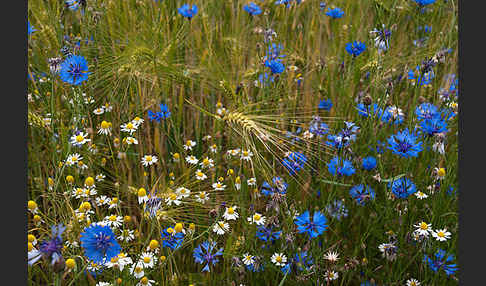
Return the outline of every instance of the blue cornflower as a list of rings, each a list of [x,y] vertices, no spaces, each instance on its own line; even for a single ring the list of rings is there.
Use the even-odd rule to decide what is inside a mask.
[[[371,156],[370,156],[363,158],[362,163],[362,165],[363,169],[368,170],[368,171],[373,169],[377,166],[377,162],[375,158]]]
[[[344,13],[340,8],[336,8],[330,9],[332,8],[328,8],[327,12],[324,14],[334,19],[338,18],[342,18],[344,14]]]
[[[28,21],[28,35],[30,35],[34,32],[37,31],[34,27],[30,25],[30,21]]]
[[[62,80],[70,84],[77,85],[81,84],[83,81],[87,80],[90,73],[88,70],[88,66],[87,62],[83,56],[73,55],[66,58],[64,62],[61,63],[60,67],[60,71],[59,75]]]
[[[264,270],[264,266],[263,263],[258,263],[258,265],[259,266],[255,267],[256,265],[255,264],[257,263],[254,263],[250,264],[244,266],[250,271],[255,272],[259,272]]]
[[[287,169],[291,175],[293,175],[297,172],[301,170],[303,168],[307,161],[307,157],[303,154],[299,152],[292,152],[284,159],[283,159],[282,163]]]
[[[423,150],[421,141],[417,141],[418,137],[412,133],[408,132],[408,128],[400,132],[400,131],[396,134],[389,137],[387,141],[389,145],[388,147],[393,153],[405,158],[412,157],[417,157],[419,153]]]
[[[434,105],[430,103],[423,103],[418,106],[417,106],[415,110],[415,114],[417,115],[418,120],[429,119],[431,119],[435,117],[440,115],[438,108]]]
[[[319,138],[324,136],[325,135],[329,132],[329,128],[327,124],[321,121],[321,118],[318,116],[313,116],[313,118],[309,124],[309,132],[319,137]]]
[[[351,161],[344,159],[342,160],[338,157],[334,157],[328,164],[327,162],[328,170],[332,175],[344,176],[342,175],[349,176],[350,176],[355,173],[355,170],[351,162]]]
[[[65,1],[65,4],[67,8],[73,11],[77,11],[80,5],[81,0],[69,0]]]
[[[413,84],[417,84],[420,86],[425,86],[430,84],[432,79],[435,77],[433,71],[422,73],[421,69],[420,71],[420,66],[416,66],[415,71],[411,69],[408,73],[408,79],[412,80]]]
[[[377,117],[381,119],[383,116],[383,109],[382,109],[375,103],[371,105],[367,106],[365,104],[361,103],[360,102],[357,106],[358,114],[364,117]]]
[[[168,247],[172,250],[176,250],[177,249],[181,246],[184,239],[184,234],[181,232],[176,232],[173,228],[169,227],[168,227],[161,232],[162,244],[164,247]]]
[[[362,183],[351,188],[349,194],[350,192],[351,197],[356,200],[356,202],[360,205],[365,205],[365,202],[369,200],[373,200],[375,197],[375,193],[373,189],[371,187],[367,186],[365,187]]]
[[[63,248],[62,234],[66,228],[61,224],[51,226],[51,238],[40,243],[39,250],[34,250],[29,253],[28,260],[28,264],[32,265],[42,257],[49,258],[51,259],[51,265],[54,265],[55,263],[62,262],[63,258],[61,252]]]
[[[109,226],[104,226],[94,223],[93,223],[88,227],[86,227],[81,235],[80,242],[81,240],[81,245],[84,249],[86,257],[93,262],[97,264],[103,264],[119,254],[121,250],[121,248],[119,244],[115,238],[115,235]]]
[[[301,0],[277,0],[275,3],[275,5],[287,4],[286,5],[287,8],[291,7],[292,2],[296,1],[296,4],[299,4],[303,1]]]
[[[403,177],[389,183],[387,187],[391,188],[393,194],[398,198],[406,198],[411,195],[417,192],[416,186],[415,185],[410,179]]]
[[[327,139],[326,144],[332,146],[336,148],[342,148],[348,146],[351,142],[356,140],[356,133],[357,133],[359,129],[360,128],[354,124],[356,123],[344,121],[346,122],[344,122],[346,126],[336,135],[328,135]]]
[[[202,270],[203,272],[206,271],[210,272],[210,264],[214,265],[220,260],[216,257],[218,256],[222,256],[223,254],[223,248],[221,248],[214,253],[212,253],[215,248],[216,248],[216,244],[215,242],[205,241],[195,248],[193,254],[196,263],[202,264],[206,264]]]
[[[327,205],[325,209],[329,216],[330,216],[337,219],[337,220],[341,220],[342,217],[345,217],[344,218],[348,216],[348,210],[345,206],[342,200],[336,200],[331,203]]]
[[[265,61],[270,60],[280,60],[286,57],[286,55],[281,53],[283,49],[283,47],[281,44],[277,44],[273,43],[268,46],[264,59]]]
[[[296,217],[294,223],[298,226],[297,229],[299,233],[306,233],[309,235],[310,239],[314,238],[318,236],[324,232],[328,226],[326,217],[319,211],[315,211],[311,221],[309,211],[305,211],[304,213]]]
[[[248,3],[250,4],[244,6],[243,9],[251,15],[256,15],[261,14],[262,11],[260,7],[254,3],[252,2]]]
[[[319,101],[318,109],[322,109],[328,111],[332,108],[333,105],[331,99],[326,99],[328,100],[323,99]]]
[[[154,217],[157,215],[157,211],[161,208],[162,204],[162,199],[156,196],[154,191],[154,194],[150,196],[148,200],[146,202],[144,207],[144,211],[149,214],[149,217]]]
[[[160,112],[154,112],[150,110],[148,110],[148,116],[151,121],[155,120],[159,123],[161,119],[166,119],[170,117],[171,113],[168,108],[168,106],[164,104],[160,104]]]
[[[455,264],[451,264],[452,260],[454,259],[454,255],[450,254],[446,254],[445,250],[441,249],[440,249],[436,252],[435,257],[435,259],[431,259],[426,255],[424,255],[424,260],[434,272],[438,272],[442,268],[448,276],[449,275],[454,274],[457,270],[457,265]]]
[[[276,59],[278,60],[269,60],[265,61],[265,66],[269,67],[271,70],[272,74],[277,74],[282,73],[285,69],[285,67],[280,60]]]
[[[273,242],[278,239],[279,239],[282,231],[273,231],[273,227],[271,226],[267,227],[261,226],[257,229],[256,233],[256,237],[265,242]]]
[[[359,42],[355,41],[352,43],[347,43],[345,47],[345,50],[354,57],[356,57],[366,50],[366,46],[364,42]]]
[[[275,188],[265,181],[266,182],[263,182],[261,191],[263,195],[269,196],[275,194],[273,193],[285,194],[288,186],[289,185],[285,182],[284,182],[282,178],[278,177],[274,177],[272,180],[273,184]]]
[[[377,47],[379,51],[387,51],[389,48],[389,39],[391,35],[391,31],[385,28],[385,25],[383,24],[381,29],[376,29],[376,28],[369,32],[376,34],[376,36],[374,40],[375,42],[375,47]]]
[[[435,3],[436,0],[413,0],[421,7]]]
[[[192,5],[192,9],[189,4],[185,4],[178,8],[178,12],[183,16],[189,18],[187,19],[192,19],[193,16],[198,12],[198,8],[196,4]]]
[[[447,122],[441,118],[439,117],[435,117],[431,119],[426,119],[420,122],[421,131],[430,136],[432,136],[438,133],[447,132]]]

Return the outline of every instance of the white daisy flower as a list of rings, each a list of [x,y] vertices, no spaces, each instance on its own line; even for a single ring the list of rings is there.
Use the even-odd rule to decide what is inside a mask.
[[[235,156],[239,154],[240,153],[240,149],[238,148],[239,149],[228,150],[227,153],[229,156]]]
[[[101,108],[103,108],[105,112],[111,112],[113,108],[114,107],[109,104],[110,103],[105,103],[105,105]]]
[[[255,260],[254,261],[254,256],[249,254],[250,253],[245,253],[244,255],[243,253],[243,258],[242,260],[245,265],[249,265],[253,264]]]
[[[173,193],[171,193],[166,197],[165,201],[168,206],[172,205],[173,204],[177,205],[177,206],[181,204],[180,198],[177,194]]]
[[[88,134],[83,132],[79,132],[78,134],[74,134],[70,139],[70,143],[74,146],[81,146],[86,143],[91,141],[92,140],[88,138]]]
[[[287,257],[282,253],[274,253],[271,257],[271,262],[273,263],[277,266],[285,266],[285,264],[287,261]]]
[[[214,190],[218,191],[219,190],[224,190],[226,187],[227,186],[219,182],[215,182],[217,183],[213,183],[212,186],[214,189]]]
[[[183,146],[185,150],[192,150],[192,149],[196,144],[196,142],[189,140],[187,140],[184,146]]]
[[[153,280],[149,280],[147,277],[143,277],[140,281],[140,282],[135,285],[138,286],[152,286],[153,282],[154,283],[156,282]]]
[[[104,108],[96,108],[93,112],[94,114],[99,115],[103,114],[105,112]]]
[[[145,252],[141,254],[140,261],[144,267],[145,268],[153,268],[153,267],[157,260],[153,253],[149,252]]]
[[[104,217],[104,221],[108,224],[107,225],[113,228],[117,228],[121,226],[123,222],[123,218],[120,216],[112,215]]]
[[[251,178],[247,180],[247,182],[248,186],[255,186],[256,184],[256,178]]]
[[[253,153],[250,151],[246,150],[241,152],[241,158],[240,156],[241,160],[243,160],[250,161],[252,156],[253,156]]]
[[[119,127],[121,127],[121,131],[126,132],[127,132],[131,135],[132,134],[137,130],[137,126],[131,122],[127,122],[129,123],[123,124]]]
[[[226,222],[224,221],[220,221],[215,224],[214,224],[213,228],[213,232],[217,233],[218,235],[222,235],[229,231],[229,224]]]
[[[152,165],[158,161],[158,158],[154,155],[145,155],[142,159],[141,161],[142,165],[146,167],[150,165]]]
[[[428,195],[420,191],[418,191],[413,194],[419,199],[424,199],[428,197]]]
[[[81,154],[75,153],[70,155],[69,155],[67,159],[66,160],[66,165],[71,166],[76,164],[84,158],[80,155]]]
[[[129,257],[124,253],[119,253],[118,256],[113,257],[110,261],[105,264],[108,268],[117,268],[121,271],[119,272],[123,271],[124,267],[133,263],[132,259]]]
[[[191,192],[190,191],[190,190],[184,187],[180,187],[176,189],[176,194],[181,198],[185,198],[189,197]]]
[[[445,241],[449,239],[450,239],[451,234],[445,227],[444,229],[433,231],[431,232],[433,237],[437,240],[440,241]]]
[[[134,236],[134,232],[133,230],[125,229],[124,230],[120,232],[122,233],[117,237],[118,240],[128,242],[132,241],[135,237]]]
[[[97,197],[95,201],[97,205],[97,206],[108,205],[110,201],[110,200],[107,196],[103,195],[102,195],[98,197]]]
[[[413,226],[416,228],[415,231],[418,234],[423,236],[428,237],[429,233],[432,232],[431,225],[432,224],[427,224],[427,223],[422,221],[422,222],[419,223]]]
[[[207,193],[205,192],[199,192],[199,194],[195,195],[196,197],[196,201],[203,204],[210,199],[209,198],[209,197]]]
[[[206,175],[198,169],[195,174],[197,180],[201,180],[201,181],[206,179],[207,177],[207,175]]]
[[[107,135],[111,135],[112,124],[111,123],[106,121],[102,121],[100,125],[100,127],[97,133],[100,134]]]
[[[137,117],[136,117],[131,121],[132,123],[133,124],[136,126],[137,129],[144,121],[144,119]]]
[[[209,149],[211,153],[216,153],[217,151],[217,146],[218,145],[214,144],[210,146]]]
[[[128,138],[127,136],[124,140],[128,145],[132,145],[132,144],[136,145],[138,144],[138,140],[136,138],[128,136]]]
[[[143,264],[139,261],[138,263],[132,265],[132,267],[130,269],[130,273],[136,278],[141,278],[145,275],[144,270]]]
[[[326,280],[327,281],[331,281],[337,279],[339,277],[338,272],[327,270],[324,276]]]
[[[198,159],[195,156],[191,155],[189,157],[188,155],[185,159],[187,163],[188,162],[190,164],[196,165],[198,163]]]
[[[419,281],[413,278],[411,278],[406,281],[406,286],[419,286],[422,284]]]
[[[200,166],[203,168],[210,168],[214,166],[213,160],[207,157],[201,161]]]
[[[247,218],[247,221],[251,224],[255,223],[257,225],[264,225],[266,218],[260,214],[259,213],[255,213],[255,214]]]
[[[239,216],[239,214],[235,211],[237,208],[237,206],[234,206],[230,207],[226,207],[225,213],[223,214],[223,218],[227,220],[236,220]]]

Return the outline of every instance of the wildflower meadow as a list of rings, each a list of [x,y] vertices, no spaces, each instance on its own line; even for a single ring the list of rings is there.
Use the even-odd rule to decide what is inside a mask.
[[[28,285],[112,285],[230,285],[234,286],[263,285],[397,285],[416,286],[457,285],[461,267],[457,261],[458,217],[458,8],[455,0],[258,0],[248,1],[214,0],[28,0],[28,88],[27,253]]]

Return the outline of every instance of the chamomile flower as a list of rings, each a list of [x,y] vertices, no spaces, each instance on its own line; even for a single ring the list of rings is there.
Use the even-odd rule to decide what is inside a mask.
[[[103,114],[105,112],[104,108],[100,107],[102,108],[96,108],[93,112],[94,114],[99,115]]]
[[[228,150],[227,153],[229,156],[236,156],[240,153],[240,149],[230,149],[232,150]]]
[[[124,229],[121,233],[117,238],[119,240],[123,242],[128,242],[132,241],[135,237],[134,235],[134,231],[129,229]]]
[[[192,149],[196,144],[197,143],[191,140],[187,140],[183,147],[184,147],[184,150],[192,150]]]
[[[136,278],[140,278],[144,277],[144,269],[143,265],[140,261],[135,264],[134,263],[130,269],[130,273]]]
[[[104,174],[100,173],[101,174],[96,175],[95,179],[97,180],[95,181],[103,181],[106,176]]]
[[[137,139],[133,137],[127,136],[129,137],[125,137],[124,139],[124,143],[125,142],[129,145],[133,145],[131,144],[137,145],[139,143]]]
[[[395,260],[397,255],[397,245],[396,247],[394,243],[384,243],[380,244],[378,248],[379,248],[380,252],[382,252],[382,256],[387,259],[391,261]]]
[[[111,135],[111,130],[112,126],[111,122],[103,121],[102,121],[98,130],[98,134],[109,135]]]
[[[136,131],[138,126],[132,123],[133,122],[129,122],[124,124],[123,124],[119,127],[121,127],[121,131],[129,133],[131,135]]]
[[[451,234],[446,228],[438,230],[432,231],[431,232],[433,237],[438,241],[445,241],[449,239],[450,239]]]
[[[81,187],[78,187],[74,188],[71,194],[71,196],[77,199],[84,197],[86,197],[86,189],[85,189]]]
[[[419,286],[422,284],[419,281],[413,278],[411,278],[406,281],[406,286]]]
[[[123,222],[123,217],[115,215],[105,216],[104,220],[108,226],[109,226],[112,228],[117,228],[121,226]]]
[[[155,282],[154,280],[150,280],[146,277],[145,276],[139,281],[140,282],[135,285],[138,286],[152,286],[153,282],[154,284]]]
[[[247,150],[243,150],[242,152],[241,150],[241,160],[250,161],[252,156],[253,156],[253,153],[252,152]]]
[[[88,138],[88,134],[87,134],[83,132],[79,132],[79,133],[72,135],[72,137],[70,139],[70,143],[74,146],[79,147],[86,143],[91,141],[92,140]]]
[[[432,225],[427,223],[423,221],[413,226],[416,228],[415,231],[417,233],[420,235],[427,237],[432,231],[431,226]]]
[[[66,160],[66,164],[67,166],[71,166],[76,164],[84,158],[80,155],[81,154],[75,153],[70,155],[69,155],[67,159]]]
[[[327,281],[331,281],[337,279],[339,277],[338,272],[333,271],[329,270],[327,270],[324,275],[324,276],[326,280]]]
[[[220,182],[215,182],[217,183],[213,183],[212,186],[214,189],[214,190],[218,191],[219,190],[224,190],[226,187],[226,185],[225,185]]]
[[[204,192],[199,192],[199,194],[195,195],[196,197],[196,201],[203,204],[210,199],[209,198],[209,197],[207,193],[203,191]]]
[[[214,166],[213,160],[207,157],[201,161],[200,164],[201,168],[210,168]]]
[[[125,253],[119,253],[118,256],[111,258],[111,260],[105,264],[106,267],[111,268],[117,268],[121,271],[120,272],[125,268],[125,266],[133,264],[133,260]]]
[[[142,159],[141,161],[142,165],[146,167],[152,165],[158,161],[158,158],[154,155],[145,155]]]
[[[240,215],[236,212],[237,206],[233,206],[231,207],[226,207],[226,209],[223,215],[223,218],[227,220],[236,220],[239,216]]]
[[[195,175],[196,179],[201,181],[206,179],[207,178],[207,174],[206,176],[199,168],[195,173]]]
[[[140,261],[144,267],[145,268],[153,268],[157,260],[153,253],[149,252],[145,252],[141,254]]]
[[[250,265],[254,263],[255,261],[254,256],[249,254],[250,253],[245,253],[244,255],[243,253],[243,258],[242,260],[245,265]]]
[[[211,153],[216,153],[218,149],[216,144],[214,144],[210,146],[209,149]]]
[[[256,178],[251,178],[247,180],[247,185],[250,186],[255,186],[256,184]]]
[[[247,218],[247,221],[251,224],[255,223],[257,225],[264,225],[265,221],[266,221],[266,217],[258,213],[255,213],[255,214]]]
[[[105,103],[102,108],[103,108],[105,112],[111,112],[113,108],[114,107],[109,104],[109,103]]]
[[[282,253],[274,253],[271,257],[271,262],[275,264],[277,266],[281,266],[283,267],[287,261],[287,257]]]
[[[189,156],[188,156],[185,158],[186,162],[190,163],[188,164],[196,165],[198,163],[198,159],[195,156],[191,155]]]
[[[419,199],[424,199],[428,197],[429,196],[421,191],[417,191],[417,192],[413,194]]]
[[[218,235],[222,235],[229,231],[229,224],[227,222],[223,221],[219,221],[213,225],[213,232],[217,233]]]
[[[179,196],[175,193],[169,193],[167,197],[165,199],[166,204],[169,206],[173,204],[177,205],[177,206],[181,204],[182,202],[180,200],[180,196]]]
[[[97,206],[108,205],[110,201],[110,200],[107,196],[103,195],[102,195],[98,197],[97,197],[95,201]]]
[[[136,117],[131,121],[136,127],[137,129],[144,121],[144,119],[140,118],[138,116]]]
[[[190,191],[190,190],[184,187],[180,187],[176,189],[176,194],[181,198],[185,198],[189,197],[191,192]]]

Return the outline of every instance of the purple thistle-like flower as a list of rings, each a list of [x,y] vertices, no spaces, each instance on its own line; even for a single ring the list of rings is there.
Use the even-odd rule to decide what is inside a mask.
[[[196,263],[202,264],[206,264],[202,270],[203,272],[205,271],[210,272],[210,265],[214,265],[220,260],[216,257],[218,256],[222,256],[223,252],[223,248],[221,248],[214,253],[212,253],[215,248],[216,248],[216,244],[215,242],[205,241],[195,248],[193,254]]]

